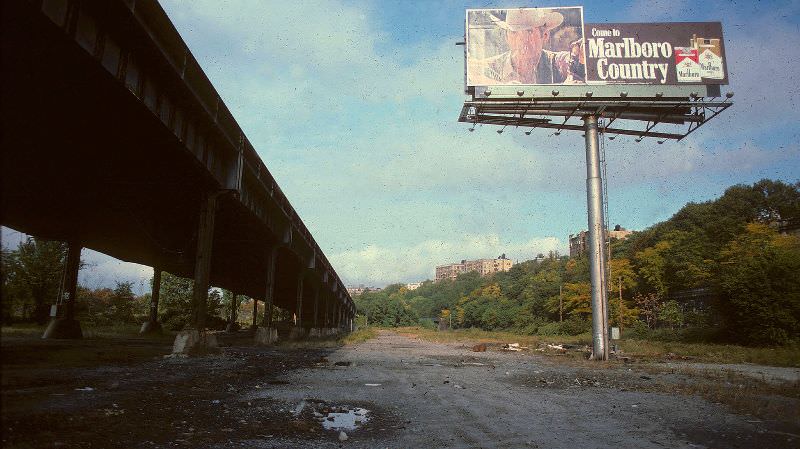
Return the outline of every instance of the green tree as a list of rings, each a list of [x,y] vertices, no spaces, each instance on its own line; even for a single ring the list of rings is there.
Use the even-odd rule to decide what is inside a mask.
[[[9,307],[4,313],[4,319],[15,317],[24,321],[34,321],[40,324],[46,323],[49,316],[49,308],[57,299],[64,268],[64,262],[66,255],[66,245],[61,242],[43,240],[29,237],[24,241],[15,250],[3,252],[3,298],[4,308]]]
[[[160,289],[160,312],[163,323],[166,327],[172,330],[181,330],[190,322],[191,316],[191,309],[193,286],[193,279],[179,277],[167,272],[163,272],[162,275]]]
[[[727,325],[735,339],[752,344],[784,344],[800,338],[800,251],[800,237],[780,234],[765,224],[753,223],[746,227],[745,232],[728,244],[721,254],[719,276],[722,305],[721,309],[727,318]]]
[[[649,288],[648,290],[655,293],[660,297],[664,297],[667,293],[666,272],[666,260],[665,253],[671,248],[672,244],[667,241],[660,241],[652,247],[649,247],[636,254],[635,258],[639,275],[644,281]]]
[[[682,326],[684,323],[684,315],[679,304],[675,300],[671,300],[664,303],[659,310],[658,315],[661,322],[667,325],[672,329]]]

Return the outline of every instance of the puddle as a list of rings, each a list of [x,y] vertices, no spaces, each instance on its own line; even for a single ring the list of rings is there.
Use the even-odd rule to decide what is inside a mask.
[[[324,429],[329,430],[355,430],[364,424],[369,421],[369,410],[363,408],[353,407],[333,407],[324,409],[320,412],[314,411],[314,417],[320,422]]]

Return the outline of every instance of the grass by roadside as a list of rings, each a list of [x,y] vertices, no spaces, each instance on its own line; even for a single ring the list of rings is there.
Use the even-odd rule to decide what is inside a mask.
[[[377,330],[373,328],[363,328],[352,332],[332,337],[316,339],[289,341],[279,341],[278,344],[282,347],[292,349],[317,348],[335,348],[364,342],[377,336]]]
[[[130,337],[158,340],[173,340],[175,333],[164,329],[161,334],[156,334],[144,336],[139,336],[140,324],[126,324],[104,325],[96,326],[85,322],[81,324],[84,341],[85,340],[132,338]],[[11,326],[3,326],[0,330],[0,337],[5,338],[30,338],[37,339],[42,336],[47,326],[43,326],[32,324],[19,324]]]
[[[588,333],[575,336],[549,336],[523,335],[501,331],[485,331],[477,329],[457,329],[450,331],[440,331],[419,327],[401,327],[386,329],[411,338],[419,338],[423,340],[444,343],[518,343],[523,346],[534,347],[541,343],[591,344],[591,337]]]
[[[791,346],[771,348],[701,343],[666,342],[642,340],[621,340],[619,344],[624,353],[633,357],[648,360],[660,360],[665,358],[712,363],[749,363],[763,365],[785,367],[800,367],[800,346]]]
[[[751,415],[766,420],[783,420],[787,422],[800,422],[800,382],[768,382],[728,370],[697,370],[689,366],[676,369],[661,368],[657,365],[650,365],[644,368],[646,372],[657,373],[671,372],[688,376],[694,380],[681,382],[658,380],[648,387],[640,387],[639,390],[694,396],[700,396],[711,402],[725,404],[737,412]]]
[[[672,359],[713,363],[750,363],[762,365],[786,367],[800,367],[800,346],[792,346],[772,348],[764,348],[702,343],[688,343],[625,339],[618,342],[620,348],[624,354],[634,358],[649,361]],[[542,344],[568,344],[591,345],[591,335],[585,334],[574,336],[551,336],[521,335],[509,332],[495,331],[485,331],[477,329],[458,329],[450,331],[441,331],[418,327],[403,327],[389,329],[402,335],[435,342],[476,344],[481,342],[490,343],[518,343],[533,349]]]

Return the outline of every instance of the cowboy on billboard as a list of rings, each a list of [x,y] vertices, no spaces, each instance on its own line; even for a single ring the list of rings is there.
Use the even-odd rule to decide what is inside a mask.
[[[584,82],[585,78],[581,25],[582,11],[578,8],[522,8],[503,10],[467,10],[468,30],[468,85],[496,85],[571,84]],[[565,24],[565,16],[570,12],[570,22]]]

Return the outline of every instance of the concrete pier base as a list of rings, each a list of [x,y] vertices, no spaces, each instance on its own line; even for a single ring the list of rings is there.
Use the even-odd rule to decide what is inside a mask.
[[[258,328],[255,334],[255,343],[258,345],[262,345],[266,346],[278,341],[278,336],[276,328],[269,329],[264,327],[260,327],[262,328]]]
[[[162,333],[162,328],[161,324],[157,321],[148,321],[143,323],[140,329],[139,334],[145,335],[146,334],[158,334]]]
[[[310,330],[309,337],[314,338],[324,338],[337,335],[338,334],[338,330],[334,328],[314,328]]]
[[[323,338],[337,335],[340,333],[339,329],[333,328],[311,328],[307,337],[312,338]]]
[[[209,354],[218,353],[219,349],[215,335],[207,332],[201,332],[194,329],[190,329],[179,332],[174,341],[172,355],[199,356]]]
[[[306,331],[303,327],[295,326],[290,329],[289,338],[289,340],[298,340],[303,338],[307,335]]]
[[[50,322],[42,337],[44,339],[82,339],[82,330],[78,321],[74,319],[64,318],[57,318],[50,321]]]

